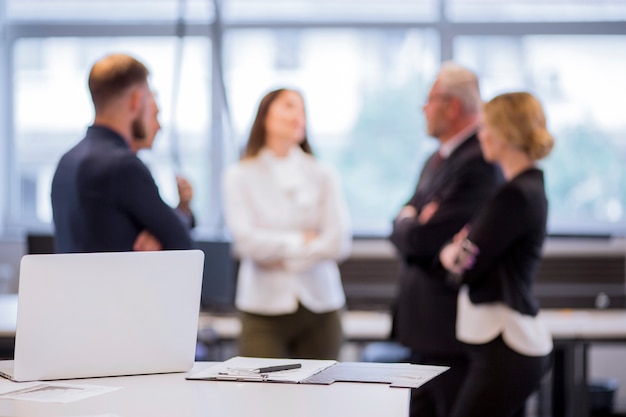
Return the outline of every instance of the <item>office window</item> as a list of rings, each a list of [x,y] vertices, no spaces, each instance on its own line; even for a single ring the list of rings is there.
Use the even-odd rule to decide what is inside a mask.
[[[225,20],[250,21],[294,21],[331,20],[348,21],[370,20],[383,21],[432,21],[438,17],[438,0],[288,0],[225,0],[223,4]]]
[[[213,1],[206,0],[158,0],[6,0],[6,14],[9,19],[22,20],[72,21],[77,22],[88,20],[94,21],[116,21],[137,22],[161,20],[166,21],[177,19],[180,13],[180,5],[184,5],[184,15],[187,21],[212,21],[214,17]]]
[[[0,0],[0,53],[0,109],[0,150],[6,157],[0,167],[0,214],[5,221],[0,231],[50,225],[49,183],[57,158],[83,134],[92,117],[85,82],[89,66],[106,51],[123,50],[135,53],[150,66],[161,107],[162,130],[154,151],[141,155],[153,170],[169,203],[176,200],[172,178],[176,164],[170,136],[171,118],[176,116],[184,172],[195,184],[194,208],[201,228],[211,233],[221,233],[221,204],[219,188],[222,166],[235,160],[262,95],[274,87],[296,87],[304,93],[309,113],[309,134],[319,157],[336,167],[342,177],[357,235],[386,236],[393,216],[412,191],[421,163],[437,142],[425,136],[421,105],[442,59],[454,58],[476,69],[481,79],[485,99],[507,89],[530,89],[544,101],[558,141],[554,155],[545,162],[551,202],[550,231],[626,234],[621,162],[624,127],[615,102],[624,86],[626,1],[620,0],[80,0]],[[171,93],[180,7],[187,22],[180,97],[173,113]],[[582,163],[570,162],[579,148],[595,156]],[[213,62],[212,52],[219,52],[219,62]]]
[[[446,4],[446,14],[449,19],[455,21],[473,21],[490,22],[503,21],[526,22],[555,21],[617,21],[626,19],[626,3],[622,0],[448,0]]]
[[[455,58],[480,73],[483,96],[486,100],[502,92],[518,90],[531,91],[539,97],[546,110],[549,128],[554,134],[556,142],[552,155],[542,164],[545,168],[550,209],[550,230],[556,233],[568,232],[622,234],[626,231],[626,150],[626,120],[624,116],[621,92],[626,89],[626,36],[524,36],[520,37],[458,37],[454,44]]]
[[[307,105],[309,137],[316,155],[339,170],[352,215],[355,233],[359,235],[383,235],[388,232],[393,217],[412,192],[420,165],[427,153],[437,145],[434,140],[426,137],[421,106],[439,65],[438,38],[432,30],[309,29],[305,30],[256,29],[227,31],[224,40],[224,71],[232,118],[238,148],[243,147],[259,102],[264,94],[275,88],[290,87],[302,91]],[[284,36],[298,40],[292,52],[298,56],[283,66],[279,58],[285,45],[292,45],[295,41],[283,42]]]
[[[210,86],[211,46],[208,38],[185,38],[184,43],[178,98],[173,102],[175,54],[179,39],[170,37],[158,38],[24,38],[16,42],[14,52],[13,89],[14,140],[21,199],[14,212],[20,213],[19,222],[28,228],[49,224],[52,218],[49,197],[51,179],[60,156],[83,137],[86,128],[93,120],[93,111],[87,87],[88,72],[92,64],[107,53],[123,51],[131,54],[146,64],[151,72],[151,83],[161,110],[160,117],[162,128],[155,142],[154,149],[141,155],[153,172],[164,198],[174,206],[178,203],[174,174],[180,170],[195,186],[194,208],[201,220],[210,209],[209,190],[201,185],[209,183],[210,149],[207,139],[210,128]],[[176,140],[172,140],[172,118],[176,118]],[[176,157],[180,153],[180,168]],[[40,55],[34,59],[33,53]]]

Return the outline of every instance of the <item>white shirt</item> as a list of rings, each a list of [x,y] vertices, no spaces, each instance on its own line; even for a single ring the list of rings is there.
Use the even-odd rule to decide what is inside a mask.
[[[446,159],[463,143],[477,130],[477,123],[472,123],[463,129],[454,136],[444,143],[441,144],[438,151],[443,159]]]
[[[505,344],[518,353],[528,356],[544,356],[551,352],[553,346],[552,337],[549,331],[538,316],[523,315],[501,302],[473,304],[469,296],[469,289],[465,284],[459,291],[457,310],[456,331],[457,339],[467,344],[484,344],[494,339],[501,334]]]
[[[336,175],[332,170],[299,148],[294,148],[286,158],[278,158],[268,149],[263,149],[257,157],[241,161],[226,170],[223,182],[225,221],[232,234],[234,251],[241,259],[235,303],[241,311],[269,315],[288,314],[297,311],[299,301],[311,311],[319,313],[337,310],[344,306],[345,299],[337,262],[349,256],[352,239],[348,213]],[[315,240],[306,245],[303,233],[307,229],[320,233]]]

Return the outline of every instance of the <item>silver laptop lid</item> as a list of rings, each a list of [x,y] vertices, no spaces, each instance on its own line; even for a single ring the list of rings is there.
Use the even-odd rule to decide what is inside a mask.
[[[203,269],[204,253],[199,250],[180,251],[87,253],[81,254],[28,255],[22,258],[20,270],[17,325],[15,347],[14,380],[25,381],[188,371],[194,364]]]

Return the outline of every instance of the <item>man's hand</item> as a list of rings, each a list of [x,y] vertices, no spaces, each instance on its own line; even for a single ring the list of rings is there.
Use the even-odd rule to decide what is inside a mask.
[[[311,230],[304,230],[303,232],[305,245],[306,244],[307,244],[318,238],[319,234],[317,231]]]
[[[424,224],[428,222],[434,215],[438,209],[439,205],[438,201],[433,200],[424,206],[420,212],[419,216],[418,217],[418,221],[420,224]]]
[[[159,240],[148,231],[146,229],[140,233],[135,241],[133,246],[133,250],[138,251],[157,251],[162,250],[162,246]]]
[[[257,261],[256,264],[260,269],[273,270],[281,270],[285,268],[285,266],[284,261],[280,260],[277,260],[273,261]]]
[[[189,182],[185,178],[181,176],[177,176],[176,179],[179,197],[179,201],[178,209],[183,211],[184,213],[191,214],[190,204],[193,197],[193,188]]]
[[[397,216],[395,221],[400,221],[406,218],[415,218],[417,215],[417,211],[415,207],[410,205],[405,205],[401,210]]]

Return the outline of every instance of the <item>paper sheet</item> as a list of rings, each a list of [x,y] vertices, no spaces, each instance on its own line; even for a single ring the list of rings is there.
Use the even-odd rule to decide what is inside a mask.
[[[404,363],[377,363],[355,362],[344,362],[336,365],[301,382],[313,384],[330,384],[336,382],[363,382],[384,383],[388,384],[392,387],[407,388],[418,388],[450,368],[443,366],[420,365]]]
[[[0,399],[10,399],[54,403],[66,403],[80,400],[114,391],[121,389],[120,387],[99,386],[91,385],[77,384],[38,382],[33,382],[29,383],[17,383],[1,387],[0,390]]]
[[[318,373],[331,366],[335,365],[338,361],[330,360],[281,359],[269,358],[258,358],[237,356],[219,364],[211,367],[187,377],[187,379],[196,380],[215,380],[248,381],[286,382],[297,383]],[[301,368],[262,374],[253,372],[251,370],[263,367],[289,364],[296,363],[301,364]]]

